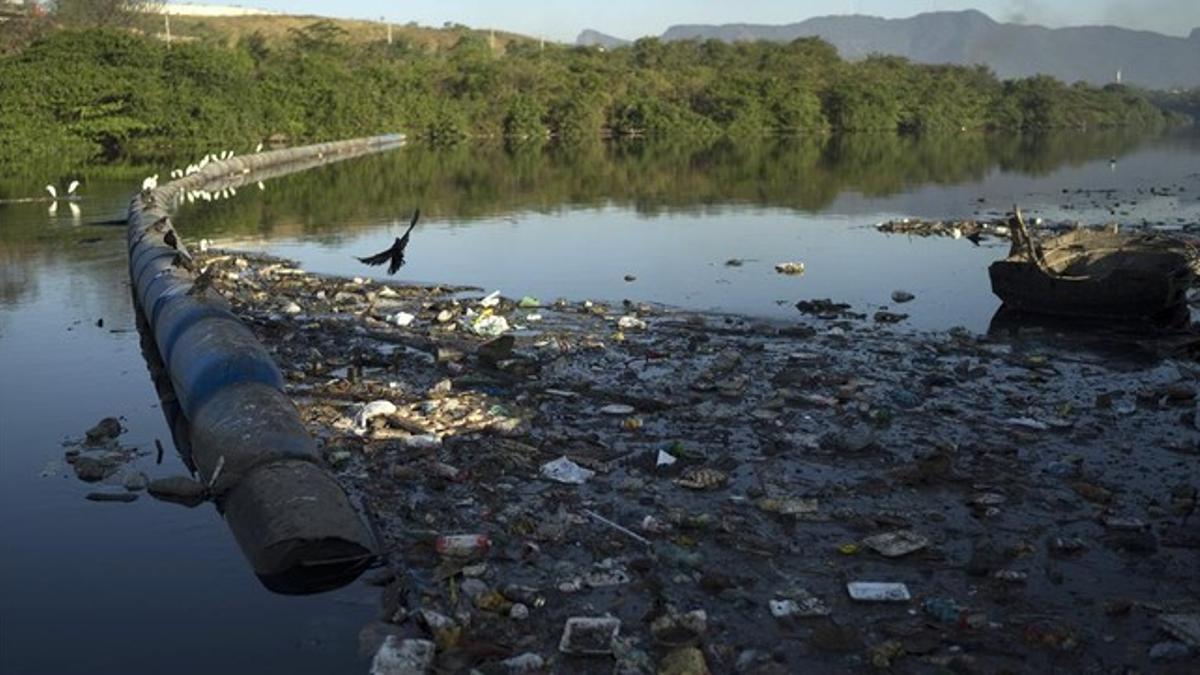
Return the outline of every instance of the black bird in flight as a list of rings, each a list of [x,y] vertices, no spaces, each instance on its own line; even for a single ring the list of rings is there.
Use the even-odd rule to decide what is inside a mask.
[[[393,276],[405,263],[405,250],[408,244],[410,235],[420,216],[420,209],[416,209],[409,226],[402,237],[398,237],[390,248],[372,256],[357,259],[361,262],[375,267],[389,262],[388,274]]]

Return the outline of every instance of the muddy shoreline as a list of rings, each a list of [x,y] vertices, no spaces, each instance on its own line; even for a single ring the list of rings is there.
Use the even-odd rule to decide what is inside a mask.
[[[784,324],[645,305],[511,299],[453,287],[425,287],[309,275],[285,260],[211,249],[197,259],[213,271],[213,284],[278,361],[304,419],[341,483],[355,496],[385,545],[386,558],[367,580],[382,587],[380,621],[363,629],[365,654],[395,635],[377,659],[435,664],[443,672],[756,672],[954,669],[971,672],[1192,670],[1199,650],[1167,627],[1200,611],[1200,517],[1193,516],[1200,479],[1200,424],[1194,355],[1123,359],[1035,340],[991,338],[961,331],[914,333],[832,303]],[[863,602],[847,594],[851,582],[903,583],[910,600]],[[569,618],[618,618],[618,639],[563,635]]]

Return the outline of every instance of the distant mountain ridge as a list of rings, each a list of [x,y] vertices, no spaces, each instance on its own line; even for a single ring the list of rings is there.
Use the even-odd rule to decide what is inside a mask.
[[[1120,70],[1122,82],[1157,89],[1200,86],[1200,28],[1193,29],[1187,38],[1108,26],[1088,26],[1057,28],[997,22],[978,10],[924,13],[900,20],[858,15],[817,17],[787,25],[736,24],[672,26],[661,36],[663,40],[716,39],[727,41],[763,40],[789,42],[802,37],[820,37],[834,45],[845,59],[860,59],[872,53],[903,56],[917,63],[986,64],[1001,78],[1026,77],[1043,73],[1067,82],[1084,81],[1098,85],[1114,82]],[[576,44],[599,44],[609,49],[629,42],[594,31],[583,31]]]
[[[598,46],[606,49],[610,49],[630,44],[631,41],[619,38],[591,29],[584,29],[576,39],[576,44],[583,46]]]

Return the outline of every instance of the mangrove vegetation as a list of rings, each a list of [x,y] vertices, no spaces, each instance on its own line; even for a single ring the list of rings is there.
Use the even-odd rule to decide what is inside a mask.
[[[1156,128],[1173,119],[1139,92],[1116,84],[1100,88],[1041,77],[1001,82],[986,67],[926,66],[883,55],[852,62],[841,59],[833,47],[818,39],[801,39],[789,44],[642,40],[615,51],[547,44],[521,39],[496,40],[458,26],[445,29],[458,37],[448,47],[436,48],[403,39],[356,42],[335,22],[314,21],[279,38],[244,33],[233,44],[217,35],[168,42],[147,32],[110,28],[44,30],[0,56],[0,164],[47,155],[74,162],[99,157],[179,155],[194,148],[247,150],[263,139],[294,143],[396,131],[445,144],[478,137],[530,143],[552,138],[575,142],[610,136],[713,140],[868,131],[901,134],[995,130]]]

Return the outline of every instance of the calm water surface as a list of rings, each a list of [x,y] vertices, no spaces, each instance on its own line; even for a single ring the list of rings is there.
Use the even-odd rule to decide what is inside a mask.
[[[1033,140],[972,138],[919,142],[867,136],[848,141],[702,149],[592,147],[567,151],[517,151],[472,147],[438,151],[414,147],[283,178],[217,202],[184,206],[176,221],[185,238],[291,256],[316,272],[381,276],[351,258],[386,248],[418,205],[425,215],[413,238],[401,279],[474,285],[516,296],[638,300],[788,319],[798,299],[831,297],[864,311],[887,304],[891,290],[906,289],[918,297],[905,307],[916,330],[961,325],[982,332],[998,305],[987,287],[986,265],[1004,254],[1006,246],[883,236],[870,226],[897,216],[950,217],[1000,214],[1016,201],[1047,219],[1124,220],[1177,225],[1200,222],[1200,137],[1184,134],[1151,140],[1114,135]],[[133,467],[158,477],[186,471],[172,451],[157,465],[153,440],[170,438],[139,348],[128,288],[123,228],[87,224],[120,216],[139,175],[108,169],[85,172],[78,217],[65,204],[49,214],[48,203],[0,204],[0,541],[0,673],[238,672],[250,669],[298,673],[362,672],[366,662],[358,653],[357,632],[375,616],[377,592],[360,583],[333,593],[300,598],[271,595],[256,579],[212,506],[189,510],[143,498],[132,504],[97,504],[83,498],[97,488],[78,482],[62,460],[62,443],[108,415],[122,416],[128,431],[121,440],[146,452]],[[43,184],[73,177],[32,174],[0,179],[0,198],[36,196]],[[806,263],[804,277],[781,277],[771,268],[782,260]],[[1147,190],[1171,186],[1170,197],[1150,196]],[[747,261],[739,268],[724,265],[731,257]]]
[[[997,143],[980,149],[971,140],[949,145],[876,138],[877,145],[850,150],[800,145],[747,149],[622,152],[610,149],[600,157],[553,154],[537,158],[469,148],[440,153],[411,148],[280,180],[261,193],[241,193],[213,208],[208,204],[184,207],[177,220],[184,232],[230,247],[265,251],[299,260],[308,269],[324,273],[383,277],[379,269],[362,266],[353,258],[383,250],[404,230],[413,208],[422,207],[422,225],[414,232],[402,280],[472,285],[518,297],[648,301],[689,308],[786,319],[796,316],[796,300],[829,297],[868,311],[889,304],[892,290],[905,289],[918,297],[904,308],[914,329],[985,328],[999,304],[990,291],[986,266],[1007,252],[1007,244],[881,236],[872,225],[894,217],[997,217],[1019,202],[1033,215],[1058,220],[1188,223],[1200,222],[1200,141],[1192,134],[1125,146],[1119,137],[1091,137],[1093,145],[1041,148],[1060,162],[1055,166],[1031,148],[1024,164],[1001,153],[1017,151]],[[776,275],[773,265],[786,261],[804,262],[808,272],[800,278]],[[1186,191],[1158,198],[1146,190],[1181,185]],[[746,261],[740,268],[724,265],[730,258]],[[1117,193],[1077,193],[1082,189]]]

